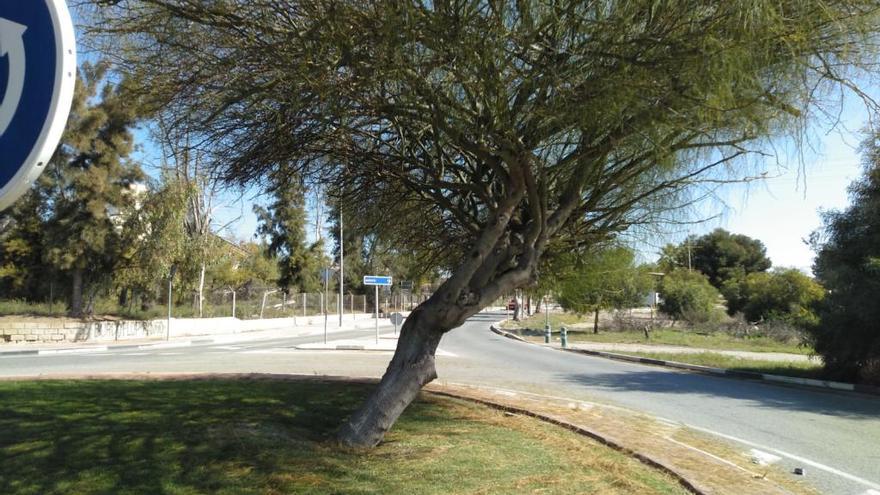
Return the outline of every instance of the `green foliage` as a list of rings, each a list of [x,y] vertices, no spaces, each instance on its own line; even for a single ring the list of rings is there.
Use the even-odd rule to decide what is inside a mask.
[[[668,273],[664,276],[660,285],[660,295],[662,299],[659,309],[675,320],[683,320],[693,324],[705,323],[717,320],[719,311],[716,307],[720,296],[719,292],[710,284],[707,277],[699,272],[680,269]]]
[[[751,273],[767,271],[771,266],[771,261],[766,255],[766,249],[761,241],[741,234],[733,234],[720,228],[702,236],[690,236],[679,245],[668,245],[663,248],[659,263],[662,270],[669,271],[678,268],[692,268],[706,275],[713,286],[721,290],[727,281],[740,279]]]
[[[80,67],[70,116],[60,144],[40,179],[26,198],[17,204],[9,216],[11,226],[2,237],[0,272],[13,293],[27,297],[45,299],[48,295],[45,287],[58,279],[70,284],[67,292],[71,312],[78,315],[89,308],[83,307],[84,293],[92,302],[97,291],[110,285],[112,274],[126,247],[122,234],[126,222],[132,217],[140,195],[139,184],[144,177],[140,167],[128,158],[133,149],[132,128],[141,116],[142,106],[126,92],[132,81],[126,78],[116,85],[107,80],[107,64],[85,64]]]
[[[505,293],[533,282],[546,248],[555,241],[601,243],[631,226],[663,217],[686,197],[689,186],[740,172],[737,159],[761,146],[762,140],[800,125],[824,81],[842,81],[837,69],[874,61],[867,49],[877,16],[872,1],[807,0],[781,5],[776,1],[588,2],[338,2],[327,0],[301,3],[255,0],[247,2],[125,1],[94,0],[89,33],[143,82],[144,93],[180,122],[189,116],[194,133],[211,137],[203,142],[216,157],[216,172],[231,182],[249,183],[277,174],[311,178],[343,196],[351,217],[369,219],[381,232],[382,241],[416,257],[424,267],[450,272],[448,302],[471,314]]]
[[[564,309],[582,314],[602,309],[617,309],[637,306],[651,289],[653,281],[645,269],[636,265],[634,251],[625,247],[614,246],[602,248],[589,252],[582,256],[566,254],[556,264],[556,272],[550,276],[559,277],[555,295],[558,302]]]
[[[815,305],[822,300],[825,292],[822,286],[797,269],[790,268],[764,272],[751,273],[741,280],[730,280],[726,282],[723,292],[728,304],[728,311],[731,315],[741,311],[749,322],[767,321],[781,321],[802,329],[815,325],[818,321],[814,309]]]
[[[815,275],[829,291],[819,310],[820,324],[811,329],[816,350],[823,358],[830,378],[864,381],[880,385],[880,281],[877,261],[880,256],[880,146],[875,136],[864,142],[865,162],[865,175],[850,186],[851,205],[845,210],[824,213],[824,228],[813,235],[813,244],[817,252],[814,268]]]
[[[279,173],[273,176],[271,189],[272,203],[266,208],[255,205],[254,209],[259,221],[258,234],[268,238],[268,254],[278,260],[278,285],[285,290],[294,290],[300,292],[318,292],[322,290],[321,269],[328,264],[324,261],[323,244],[320,240],[308,246],[306,234],[305,186],[301,179],[292,175]]]

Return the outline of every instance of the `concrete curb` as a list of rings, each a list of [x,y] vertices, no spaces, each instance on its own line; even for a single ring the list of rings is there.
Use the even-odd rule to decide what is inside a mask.
[[[0,382],[27,380],[145,380],[154,381],[209,380],[216,379],[267,380],[375,384],[380,383],[378,378],[331,375],[285,374],[263,373],[167,372],[156,373],[142,372],[131,372],[129,373],[101,373],[24,375],[16,377],[0,377]],[[697,495],[704,495],[711,493],[675,470],[650,456],[632,449],[612,438],[576,424],[544,414],[521,408],[460,394],[447,390],[436,390],[443,385],[431,384],[428,389],[423,389],[424,393],[472,402],[494,409],[526,416],[564,428],[575,433],[592,439],[673,477],[687,490]]]
[[[163,342],[148,344],[130,344],[64,348],[4,351],[0,350],[0,357],[31,355],[47,355],[74,354],[122,350],[142,350],[168,348],[185,347],[195,344],[206,344],[219,343],[217,339],[192,339],[194,340]]]
[[[593,350],[568,348],[566,349],[550,347],[556,350],[605,358],[615,360],[673,368],[724,377],[772,382],[819,389],[861,393],[880,396],[880,387],[831,381],[819,380],[784,376],[695,365],[671,361],[661,360]],[[515,340],[533,345],[537,344],[505,331],[492,324],[489,329],[497,334]]]

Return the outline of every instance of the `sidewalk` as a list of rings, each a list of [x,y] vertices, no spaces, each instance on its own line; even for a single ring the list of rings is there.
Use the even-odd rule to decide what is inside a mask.
[[[609,343],[569,343],[567,348],[596,351],[619,352],[631,352],[687,354],[715,353],[739,358],[755,360],[779,362],[807,362],[820,363],[820,357],[800,354],[769,352],[740,351],[663,345]],[[554,347],[561,347],[557,341],[548,345]]]
[[[181,347],[196,344],[218,344],[271,339],[324,335],[324,323],[301,325],[236,333],[193,336],[172,337],[167,340],[163,338],[132,339],[116,342],[65,342],[56,344],[46,343],[14,344],[0,344],[0,356],[74,353],[130,349],[143,349],[167,347]],[[375,319],[361,319],[353,321],[343,321],[342,327],[339,326],[338,315],[330,315],[327,322],[327,335],[345,332],[361,330],[365,332],[365,337],[373,335],[375,324]],[[379,318],[379,332],[389,332],[394,328],[386,318]],[[393,343],[396,347],[396,338]]]

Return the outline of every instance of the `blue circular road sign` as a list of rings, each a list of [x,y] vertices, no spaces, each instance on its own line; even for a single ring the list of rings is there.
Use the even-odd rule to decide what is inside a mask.
[[[1,0],[0,5],[0,211],[9,206],[28,189],[42,171],[58,145],[66,123],[72,101],[75,82],[76,62],[74,30],[69,12],[63,0]]]

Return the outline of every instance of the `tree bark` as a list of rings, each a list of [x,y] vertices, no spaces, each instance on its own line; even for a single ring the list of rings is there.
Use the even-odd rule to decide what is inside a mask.
[[[71,301],[70,306],[70,313],[75,316],[82,315],[83,309],[83,269],[75,268],[72,273]]]
[[[338,441],[345,446],[360,448],[370,448],[376,446],[406,408],[417,396],[423,386],[437,378],[435,366],[435,353],[443,334],[450,329],[443,326],[438,322],[442,319],[432,306],[442,304],[429,301],[414,310],[406,320],[400,334],[400,339],[393,358],[379,384],[359,410],[354,413],[338,434]]]
[[[594,317],[594,334],[598,334],[599,315],[599,311],[600,311],[598,307],[595,308]]]

